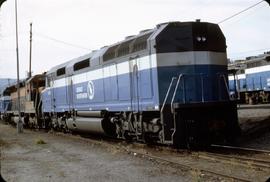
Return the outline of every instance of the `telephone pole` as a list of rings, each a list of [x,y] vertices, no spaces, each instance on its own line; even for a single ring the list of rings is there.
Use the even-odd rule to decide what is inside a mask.
[[[2,176],[1,173],[1,145],[0,147],[0,181],[5,181]],[[6,0],[0,0],[0,10],[2,5]]]
[[[31,69],[32,63],[32,23],[30,23],[30,47],[29,62],[29,72],[28,77],[31,78],[32,76],[32,67]]]
[[[19,54],[18,37],[18,24],[17,7],[17,0],[15,0],[15,15],[16,31],[16,49],[17,65],[17,89],[18,103],[18,107],[19,121],[17,123],[17,131],[18,133],[22,133],[23,131],[23,125],[21,117],[21,110],[20,93],[20,84],[19,67]]]

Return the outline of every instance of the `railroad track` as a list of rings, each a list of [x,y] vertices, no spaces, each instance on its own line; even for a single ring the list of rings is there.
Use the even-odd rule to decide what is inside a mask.
[[[238,147],[234,146],[217,145],[216,145],[211,145],[211,149],[220,150],[227,150],[231,152],[237,152],[241,154],[242,153],[258,153],[270,155],[270,151],[268,150],[255,149],[251,148]]]
[[[270,169],[270,161],[268,160],[265,161],[265,160],[253,158],[244,157],[236,156],[229,156],[220,154],[212,153],[201,153],[203,154],[199,154],[198,157],[215,161],[219,160],[218,161],[220,162],[232,164],[245,166],[247,165],[253,168],[261,170],[269,171]]]
[[[189,165],[180,162],[174,161],[176,160],[171,160],[167,158],[158,156],[151,154],[146,153],[144,152],[140,152],[137,150],[127,149],[129,150],[125,150],[130,153],[131,152],[135,154],[143,157],[147,157],[149,159],[153,159],[160,162],[164,163],[165,162],[172,165],[177,166],[183,169],[187,169],[187,170],[199,172],[203,174],[207,174],[216,176],[217,177],[221,177],[227,179],[235,180],[238,181],[247,182],[252,181],[252,180],[238,176],[232,175],[228,175],[221,172],[218,172],[213,170],[200,168]]]
[[[254,179],[244,176],[244,177],[234,172],[229,172],[225,173],[224,171],[217,170],[214,168],[207,167],[194,164],[192,165],[184,162],[180,160],[174,160],[182,158],[181,153],[187,153],[186,157],[196,158],[196,154],[201,152],[196,152],[185,150],[179,150],[168,147],[162,146],[152,146],[150,147],[145,144],[135,143],[129,143],[119,140],[108,138],[103,138],[92,136],[93,135],[87,136],[75,135],[60,133],[52,133],[58,136],[68,137],[91,144],[95,144],[99,145],[104,146],[109,149],[113,148],[120,151],[125,152],[132,155],[153,161],[157,161],[158,163],[165,164],[179,168],[182,170],[194,171],[198,175],[208,175],[215,178],[228,180],[239,181],[254,181]],[[229,152],[236,151],[236,148],[231,149],[229,146],[211,146],[216,150],[215,154],[213,151],[209,151],[206,157],[204,157],[205,160],[210,161],[216,160],[219,163],[229,160],[233,156],[226,155],[221,153],[217,153],[217,149],[222,150],[226,150]],[[263,161],[259,159],[249,159],[245,164],[244,160],[248,160],[244,156],[240,156],[235,162],[236,166],[240,164],[246,167],[251,164],[252,167],[258,169],[270,169],[269,167],[270,161],[263,165]],[[270,151],[255,150],[251,149],[245,150],[244,148],[237,150],[239,154],[240,153],[244,153],[244,151],[248,151],[251,153],[265,153],[270,154]],[[201,161],[197,161],[197,164],[202,162]],[[232,162],[229,163],[232,164]]]
[[[208,175],[213,177],[222,178],[235,181],[241,181],[243,182],[252,181],[251,179],[235,175],[236,174],[226,174],[223,172],[219,172],[211,169],[198,167],[194,165],[190,165],[172,158],[165,152],[171,152],[172,155],[173,153],[173,157],[175,157],[179,158],[179,152],[186,153],[190,156],[190,151],[186,150],[178,150],[163,146],[154,146],[150,147],[145,144],[133,143],[130,144],[122,141],[122,140],[109,139],[107,140],[100,139],[93,137],[84,137],[73,135],[68,135],[71,137],[88,142],[93,143],[100,145],[106,145],[107,147],[114,148],[132,155],[136,157],[139,157],[153,161],[153,160],[162,164],[166,164],[170,166],[175,166],[173,167],[179,168],[183,170],[193,171],[197,173],[199,176],[199,174],[203,174]],[[67,134],[59,133],[56,135],[65,135]],[[164,152],[159,152],[162,151]]]
[[[205,158],[211,160],[217,160],[221,161],[225,163],[241,164],[244,166],[249,165],[250,167],[257,168],[257,169],[269,171],[270,169],[270,151],[266,150],[261,150],[249,148],[245,148],[239,147],[229,146],[213,145],[214,151],[213,149],[208,152],[199,152],[198,157],[203,158]],[[256,155],[255,157],[253,156]]]

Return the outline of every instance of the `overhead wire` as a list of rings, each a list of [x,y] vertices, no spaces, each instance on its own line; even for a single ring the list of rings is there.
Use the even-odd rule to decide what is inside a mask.
[[[221,24],[241,14],[257,6],[263,2],[265,2],[265,0],[261,0],[263,1],[260,1],[248,7],[241,11],[239,11],[239,12],[232,15],[218,22],[217,24]],[[239,56],[247,53],[248,53],[260,51],[265,51],[270,49],[270,48],[264,48],[262,49],[252,50],[240,52],[235,53],[231,53],[231,55],[239,55],[238,58],[242,57],[241,56]],[[235,59],[238,57],[234,56],[230,58]]]
[[[59,40],[49,36],[36,32],[34,32],[35,35],[41,38],[56,42],[67,45],[73,47],[86,50],[90,50],[91,49],[82,46],[71,43],[65,41]],[[0,35],[0,39],[3,38],[15,37],[14,36],[16,35],[12,35],[11,34],[7,35]],[[26,36],[26,32],[21,32],[20,34],[24,36]]]
[[[249,8],[246,8],[243,10],[228,17],[218,22],[217,24],[221,24],[239,15],[251,9],[252,8],[253,8],[258,5],[265,1],[266,0],[263,0],[253,5],[248,7]]]
[[[267,7],[263,6],[258,6],[253,9],[255,10],[246,13],[240,17],[236,19],[234,19],[234,20],[224,24],[220,24],[222,27],[228,29],[226,28],[231,28],[231,25],[237,23],[241,21],[241,22],[245,21],[249,18],[250,19],[256,15],[253,15],[262,9]]]
[[[34,32],[35,35],[42,38],[47,39],[51,41],[57,42],[63,44],[73,47],[86,50],[90,50],[89,48],[83,47],[82,46],[71,43],[65,41],[59,40],[49,36],[36,32]]]

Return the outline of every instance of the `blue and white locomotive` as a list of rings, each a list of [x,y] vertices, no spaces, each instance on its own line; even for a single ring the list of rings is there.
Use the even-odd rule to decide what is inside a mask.
[[[235,73],[229,76],[229,81],[230,89],[231,93],[236,94],[242,103],[248,103],[252,104],[259,103],[270,103],[270,52],[266,52],[258,56],[249,57],[245,60],[240,60],[230,64],[229,69],[234,70]]]
[[[1,96],[0,99],[0,119],[3,119],[6,113],[10,108],[11,100],[10,96]]]
[[[197,21],[195,22],[170,22],[157,25],[154,29],[141,31],[138,35],[128,37],[123,41],[119,42],[57,66],[48,71],[46,75],[46,86],[42,94],[42,110],[46,123],[52,123],[53,128],[58,128],[93,133],[102,133],[114,137],[167,144],[171,144],[181,147],[192,145],[208,144],[217,139],[228,140],[236,136],[239,131],[236,104],[230,100],[227,69],[226,43],[225,38],[218,25]]]

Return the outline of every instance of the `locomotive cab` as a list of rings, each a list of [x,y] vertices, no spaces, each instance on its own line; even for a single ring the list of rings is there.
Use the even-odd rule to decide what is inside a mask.
[[[162,134],[164,143],[172,143],[179,147],[206,145],[219,141],[229,141],[237,136],[240,131],[238,124],[238,120],[236,103],[231,100],[229,91],[228,80],[227,66],[226,45],[225,38],[217,24],[198,22],[187,22],[185,23],[171,23],[166,26],[156,38],[156,46],[157,68],[159,84],[159,95],[161,106],[161,119],[163,126],[163,132]]]

